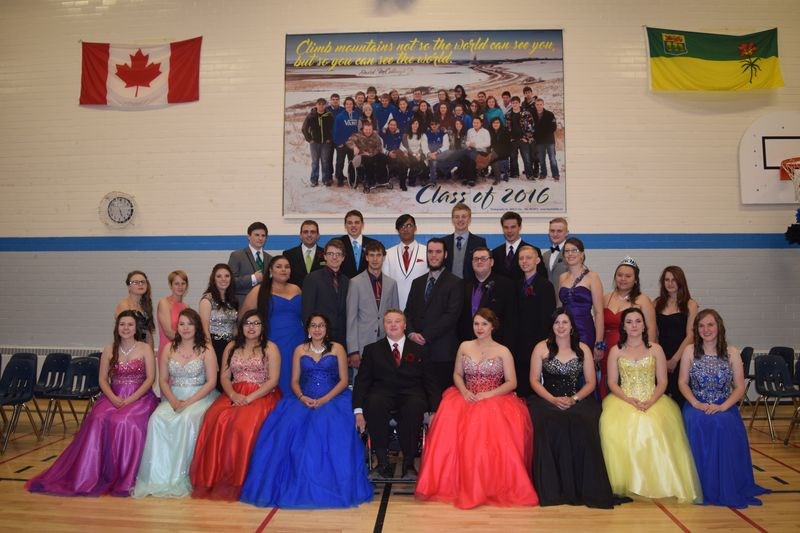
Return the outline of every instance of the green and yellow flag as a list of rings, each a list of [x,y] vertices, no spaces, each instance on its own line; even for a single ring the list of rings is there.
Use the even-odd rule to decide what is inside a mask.
[[[778,55],[777,28],[747,35],[737,36],[702,33],[647,27],[650,60],[651,89],[655,91],[672,90],[730,91],[775,88],[784,86]]]

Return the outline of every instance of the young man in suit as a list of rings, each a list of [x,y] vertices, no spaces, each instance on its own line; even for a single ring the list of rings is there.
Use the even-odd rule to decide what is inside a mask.
[[[364,221],[362,213],[357,210],[349,210],[344,218],[344,224],[347,233],[338,238],[343,242],[345,249],[345,258],[341,267],[342,273],[351,279],[363,272],[367,269],[366,245],[371,242],[378,242],[373,239],[362,234],[364,225]]]
[[[509,211],[502,215],[500,222],[505,239],[504,243],[492,250],[493,263],[493,272],[506,276],[513,281],[521,279],[522,273],[518,263],[518,255],[519,247],[525,244],[531,245],[521,239],[522,218],[517,212]],[[547,276],[547,272],[543,264],[539,263],[538,267],[540,275]],[[541,259],[541,252],[538,248],[534,247]]]
[[[457,326],[461,313],[463,297],[463,281],[444,268],[444,262],[446,253],[444,242],[441,238],[433,238],[428,241],[426,249],[428,272],[416,278],[412,283],[405,312],[408,321],[409,339],[427,348],[431,357],[433,370],[441,391],[453,384],[453,367],[458,346]]]
[[[324,260],[322,250],[316,245],[319,238],[319,228],[317,222],[313,220],[306,220],[301,223],[300,234],[301,244],[295,247],[284,251],[283,254],[290,263],[291,271],[289,282],[297,285],[302,288],[304,280],[307,274],[324,267]]]
[[[383,272],[391,277],[397,282],[400,307],[404,309],[406,305],[411,285],[414,279],[428,271],[426,257],[425,246],[415,241],[416,225],[414,217],[409,214],[402,214],[397,218],[395,226],[400,238],[400,243],[388,249],[386,259],[382,268]]]
[[[233,274],[236,294],[240,307],[251,288],[257,285],[262,281],[264,272],[271,259],[270,254],[266,253],[263,248],[268,236],[267,226],[261,221],[251,223],[247,228],[248,246],[232,252],[227,263]]]
[[[345,346],[347,341],[347,311],[346,306],[348,289],[350,280],[342,274],[340,268],[345,256],[343,243],[337,239],[332,239],[325,245],[324,254],[326,266],[310,273],[305,277],[302,293],[302,319],[304,324],[312,313],[320,313],[326,316],[330,323],[329,338]]]
[[[403,460],[402,476],[408,479],[416,479],[417,473],[414,465],[425,412],[435,412],[442,396],[431,373],[426,349],[405,336],[406,319],[399,309],[389,309],[383,319],[386,337],[364,347],[362,362],[355,380],[352,397],[356,426],[361,433],[368,427],[378,462],[376,469],[369,476],[374,479],[388,479],[393,477],[394,467],[388,462],[389,422],[394,411],[398,422],[398,431]]]
[[[460,278],[469,281],[475,279],[471,261],[471,255],[474,249],[480,246],[486,246],[485,238],[472,234],[468,229],[471,222],[471,208],[463,203],[458,203],[451,210],[451,220],[454,228],[454,232],[444,237],[446,249],[445,268]]]
[[[548,276],[550,281],[557,290],[560,275],[566,271],[567,267],[563,259],[563,249],[564,241],[568,238],[569,234],[567,220],[562,217],[553,218],[549,223],[549,237],[551,244],[550,248],[543,253],[542,260],[548,272]]]
[[[479,308],[484,307],[491,309],[498,317],[500,325],[492,334],[494,340],[511,349],[513,345],[512,340],[515,333],[517,320],[515,306],[515,298],[513,284],[508,278],[499,274],[492,272],[492,259],[491,252],[486,246],[476,248],[473,252],[471,260],[475,275],[475,279],[464,282],[463,301],[459,332],[459,340],[463,341],[475,339],[472,323],[474,314]]]
[[[383,324],[383,317],[388,310],[398,308],[399,302],[396,282],[389,276],[382,273],[382,266],[387,252],[380,241],[371,240],[365,245],[364,253],[368,265],[366,271],[359,274],[350,280],[347,297],[347,349],[349,366],[356,369],[359,367],[364,347],[376,341],[385,335]]]

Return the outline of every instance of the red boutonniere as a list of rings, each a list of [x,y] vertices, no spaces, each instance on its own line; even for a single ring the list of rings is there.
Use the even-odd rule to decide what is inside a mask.
[[[525,288],[525,296],[530,297],[532,297],[534,294],[535,293],[533,285],[527,285]]]
[[[412,353],[409,353],[404,356],[403,360],[409,363],[414,363],[417,361],[417,357]]]

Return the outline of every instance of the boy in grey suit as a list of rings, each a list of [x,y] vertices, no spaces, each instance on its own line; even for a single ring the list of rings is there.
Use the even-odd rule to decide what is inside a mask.
[[[232,272],[236,295],[240,307],[251,288],[259,284],[262,280],[265,267],[270,263],[271,256],[262,249],[268,237],[268,230],[266,225],[261,221],[250,224],[247,229],[248,239],[248,246],[232,252],[227,263]]]

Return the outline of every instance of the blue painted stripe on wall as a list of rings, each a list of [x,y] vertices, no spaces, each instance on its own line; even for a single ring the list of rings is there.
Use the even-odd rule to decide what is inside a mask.
[[[10,237],[0,238],[0,252],[96,252],[129,251],[191,251],[232,250],[246,246],[245,237],[238,235],[201,236],[128,236],[106,237]],[[698,234],[585,234],[579,235],[588,249],[770,249],[791,248],[782,234],[745,234],[702,233]],[[299,243],[297,235],[270,235],[266,246],[267,250],[282,250],[295,246]],[[527,241],[540,246],[550,246],[544,234],[526,234],[522,237]],[[395,234],[371,235],[388,245],[398,242]],[[486,235],[490,247],[503,243],[502,234]],[[420,234],[417,239],[423,243],[430,235]],[[339,235],[322,235],[322,242]]]

